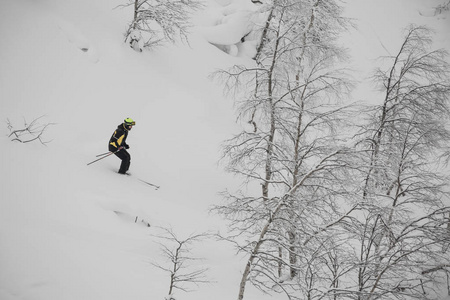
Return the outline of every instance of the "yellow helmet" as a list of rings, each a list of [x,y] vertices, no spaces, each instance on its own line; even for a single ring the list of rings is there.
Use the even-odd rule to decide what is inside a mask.
[[[130,118],[126,118],[124,121],[124,124],[127,126],[133,126],[135,125],[135,121]]]

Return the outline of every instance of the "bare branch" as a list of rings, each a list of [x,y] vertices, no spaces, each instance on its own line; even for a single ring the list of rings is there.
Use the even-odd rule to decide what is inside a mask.
[[[50,142],[43,139],[43,135],[48,127],[56,123],[48,123],[41,125],[37,122],[45,116],[40,117],[35,119],[29,124],[24,119],[24,127],[21,129],[14,129],[14,127],[9,119],[7,119],[7,127],[10,132],[11,133],[7,136],[11,138],[11,141],[17,141],[21,143],[28,143],[37,140],[39,140],[41,144],[45,145]]]

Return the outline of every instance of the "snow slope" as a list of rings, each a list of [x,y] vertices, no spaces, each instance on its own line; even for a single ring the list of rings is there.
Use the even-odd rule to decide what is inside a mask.
[[[46,0],[0,1],[0,119],[5,122],[0,137],[1,148],[0,245],[0,300],[31,299],[74,299],[163,299],[168,292],[169,276],[150,262],[166,263],[155,236],[160,232],[158,226],[172,228],[179,237],[186,237],[190,234],[223,229],[225,225],[217,216],[208,214],[208,207],[221,200],[218,192],[238,185],[237,179],[225,174],[218,164],[220,143],[237,131],[231,100],[224,97],[220,85],[209,80],[208,75],[216,69],[249,62],[248,58],[227,55],[208,43],[200,33],[214,35],[213,22],[192,33],[190,45],[177,45],[137,54],[123,43],[123,33],[132,15],[130,9],[113,8],[122,3],[118,0],[86,0],[68,1]],[[344,38],[354,58],[351,66],[366,76],[375,57],[397,49],[400,29],[411,22],[428,24],[438,31],[437,45],[450,49],[448,32],[450,16],[447,12],[436,17],[429,12],[430,7],[443,1],[397,0],[391,11],[383,9],[392,2],[385,0],[369,1],[347,0],[348,16],[353,17],[359,28]],[[210,267],[209,278],[214,282],[201,286],[191,293],[175,292],[176,299],[233,299],[237,293],[240,273],[245,262],[229,245],[209,239],[194,246],[193,255],[204,258],[200,264]],[[132,177],[116,175],[120,160],[112,156],[90,166],[85,165],[107,150],[107,141],[118,124],[126,117],[132,117],[138,123],[129,134]],[[48,127],[43,136],[46,146],[36,141],[24,144],[10,141],[6,120],[17,130],[40,116],[38,124],[55,123]],[[282,299],[283,296],[265,296],[250,288],[245,299]],[[220,5],[214,4],[207,9],[209,16],[220,16]],[[162,186],[158,192],[136,179],[141,178]],[[369,93],[368,85],[362,85],[355,97]],[[152,224],[151,228],[140,222],[134,222],[136,216]]]

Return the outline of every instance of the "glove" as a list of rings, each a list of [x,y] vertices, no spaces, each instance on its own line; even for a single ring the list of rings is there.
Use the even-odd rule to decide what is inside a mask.
[[[124,147],[125,149],[129,149],[130,148],[129,145],[125,144]]]

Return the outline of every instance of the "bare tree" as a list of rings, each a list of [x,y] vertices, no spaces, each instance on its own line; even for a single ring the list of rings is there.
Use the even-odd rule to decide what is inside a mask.
[[[281,1],[275,3],[263,33],[254,68],[239,66],[228,72],[221,72],[227,87],[242,87],[250,91],[239,104],[239,117],[251,124],[253,130],[245,130],[226,143],[223,151],[230,171],[244,177],[247,189],[236,194],[225,192],[226,204],[215,208],[230,220],[232,232],[226,239],[234,241],[238,249],[250,255],[241,278],[238,299],[244,299],[245,285],[249,280],[262,291],[282,291],[291,299],[331,299],[436,298],[435,284],[441,272],[445,272],[449,258],[446,250],[449,244],[448,225],[449,207],[442,202],[449,197],[444,190],[446,179],[437,171],[438,163],[434,159],[446,151],[450,136],[447,130],[449,81],[445,50],[429,51],[430,32],[424,27],[410,27],[398,54],[388,58],[389,64],[379,69],[374,77],[385,94],[383,103],[369,108],[369,122],[360,125],[363,130],[355,136],[357,146],[347,149],[337,135],[346,127],[339,127],[343,110],[330,105],[338,96],[346,80],[330,71],[340,52],[332,43],[335,31],[329,30],[323,20],[333,20],[333,16],[324,17],[330,6],[329,2],[317,1],[294,2]],[[296,3],[304,8],[301,13],[295,8]],[[256,192],[255,185],[260,183],[261,193]],[[290,276],[282,276],[287,267]]]
[[[335,1],[275,1],[264,30],[254,67],[236,66],[233,70],[220,72],[228,87],[248,89],[248,93],[238,106],[239,117],[252,125],[252,131],[246,130],[227,142],[224,148],[224,156],[228,163],[228,171],[242,176],[252,192],[234,194],[225,192],[226,204],[215,208],[231,221],[234,236],[239,249],[250,255],[241,278],[238,299],[243,299],[246,285],[249,280],[261,290],[284,292],[290,299],[309,293],[305,285],[317,283],[303,281],[307,273],[314,277],[317,272],[310,272],[321,268],[312,262],[330,262],[331,256],[319,250],[324,244],[335,245],[340,244],[338,240],[315,238],[317,227],[330,228],[356,207],[350,205],[341,210],[336,204],[337,199],[350,192],[345,189],[343,183],[348,149],[343,145],[335,131],[337,124],[343,120],[343,109],[335,102],[348,84],[342,70],[336,70],[333,64],[343,57],[341,49],[332,44],[339,30],[343,29],[345,20],[339,16],[340,10]],[[308,225],[308,214],[312,215],[320,217]],[[336,268],[329,268],[329,278],[338,273]],[[261,193],[253,193],[253,186],[260,184]],[[329,280],[337,284],[336,277]],[[287,267],[288,275],[283,274]]]
[[[208,268],[195,268],[188,263],[190,262],[200,260],[200,259],[192,256],[192,244],[200,241],[209,236],[207,233],[191,235],[184,239],[178,238],[174,232],[170,229],[163,228],[163,235],[158,235],[157,238],[161,240],[160,244],[164,256],[171,262],[167,265],[163,265],[158,263],[152,263],[153,265],[170,274],[169,288],[168,293],[168,299],[173,299],[174,290],[176,289],[181,290],[186,292],[191,291],[188,287],[190,285],[196,285],[209,282],[204,274],[208,271]]]
[[[35,119],[29,123],[24,119],[24,124],[23,128],[19,129],[15,129],[13,125],[9,119],[7,119],[7,127],[10,132],[8,136],[13,141],[17,141],[21,143],[28,143],[36,140],[40,141],[41,144],[45,145],[51,141],[44,140],[43,135],[47,128],[52,125],[56,124],[52,123],[39,124],[39,120],[45,116],[40,117]]]
[[[125,41],[129,43],[132,48],[140,52],[144,48],[150,48],[158,45],[165,41],[175,42],[179,36],[183,41],[187,41],[187,33],[190,26],[189,18],[191,12],[201,7],[201,3],[195,0],[156,1],[144,0],[128,0],[128,3],[119,7],[133,7],[133,21],[131,22],[125,35]]]
[[[391,297],[410,299],[437,299],[434,289],[436,281],[435,272],[424,272],[424,270],[444,271],[443,265],[450,263],[449,253],[441,252],[450,241],[447,231],[449,206],[445,202],[449,200],[445,187],[449,180],[439,173],[439,162],[435,159],[443,153],[450,140],[450,132],[448,131],[450,86],[449,81],[449,65],[445,60],[447,53],[442,50],[429,50],[432,41],[430,32],[426,27],[412,26],[406,30],[405,38],[397,54],[386,58],[389,63],[384,67],[377,70],[374,77],[384,94],[381,105],[375,105],[361,135],[361,151],[368,153],[363,158],[367,167],[363,172],[362,203],[365,212],[362,217],[354,218],[351,232],[358,233],[354,238],[360,243],[358,263],[358,299],[383,299]]]

